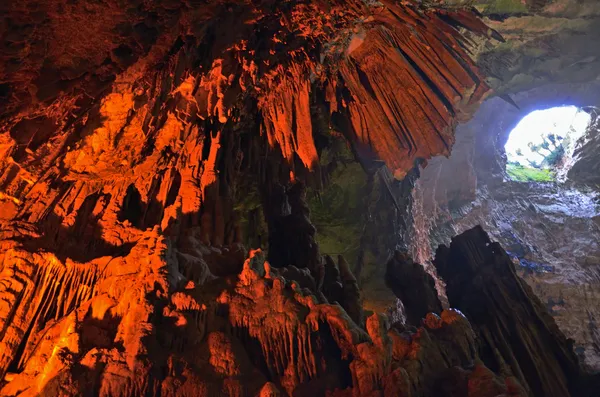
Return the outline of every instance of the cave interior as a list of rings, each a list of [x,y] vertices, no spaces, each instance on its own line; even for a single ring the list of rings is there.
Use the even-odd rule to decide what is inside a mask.
[[[600,4],[595,0],[92,0],[4,0],[0,5],[0,396],[275,396],[386,397],[600,397],[600,51]]]

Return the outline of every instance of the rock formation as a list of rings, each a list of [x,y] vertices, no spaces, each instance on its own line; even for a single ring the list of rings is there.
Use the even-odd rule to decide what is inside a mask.
[[[600,177],[596,171],[600,166],[600,159],[597,154],[600,152],[600,118],[599,109],[595,107],[590,107],[587,109],[592,115],[592,120],[585,135],[580,142],[575,143],[574,164],[568,172],[568,178],[578,183],[587,185],[600,191]]]
[[[126,256],[80,264],[69,261],[64,266],[52,253],[44,256],[29,253],[14,243],[3,259],[5,274],[9,271],[8,264],[13,263],[14,278],[20,280],[35,279],[19,291],[15,283],[12,288],[32,310],[18,309],[3,322],[5,334],[3,353],[14,358],[3,370],[6,375],[1,395],[80,395],[89,392],[100,395],[184,394],[207,395],[235,395],[324,394],[326,390],[336,395],[459,395],[466,395],[467,384],[475,384],[476,395],[487,396],[487,391],[510,395],[525,395],[514,380],[503,381],[478,361],[475,338],[468,321],[457,311],[443,311],[440,317],[430,314],[422,327],[413,329],[391,328],[384,315],[369,314],[363,327],[354,322],[342,307],[352,300],[340,298],[342,306],[329,303],[313,290],[292,279],[286,280],[265,261],[260,251],[252,251],[239,274],[198,283],[189,280],[175,289],[169,277],[178,273],[174,250],[155,229],[144,232],[137,244]],[[59,277],[27,276],[26,269],[36,269],[36,265]]]
[[[388,286],[404,304],[408,324],[418,325],[421,321],[429,313],[440,313],[442,309],[441,303],[438,297],[434,279],[427,273],[421,264],[416,263],[404,252],[396,251],[394,255],[387,264],[386,275],[386,283]]]
[[[470,320],[477,333],[483,361],[491,368],[502,373],[513,373],[532,396],[593,396],[597,391],[596,379],[585,379],[570,341],[564,337],[545,308],[526,283],[519,279],[510,258],[498,243],[491,242],[481,227],[476,227],[454,238],[450,247],[441,246],[436,253],[435,265],[446,283],[449,303],[463,312]]]
[[[528,113],[543,106],[553,107],[568,104],[593,112],[589,105],[600,103],[599,87],[598,83],[584,84],[552,84],[511,96],[519,109],[497,97],[485,102],[472,119],[457,128],[457,139],[450,159],[437,158],[430,160],[416,184],[427,226],[423,229],[434,251],[439,244],[449,244],[452,236],[482,224],[492,240],[500,243],[509,253],[516,265],[517,274],[525,280],[548,309],[565,335],[575,341],[575,350],[591,372],[600,370],[599,330],[597,324],[600,317],[599,271],[600,257],[600,231],[598,199],[599,193],[593,181],[596,176],[593,165],[599,157],[593,149],[597,128],[592,125],[573,160],[574,164],[564,181],[544,183],[511,181],[506,174],[504,146],[513,127]]]
[[[402,234],[397,224],[407,207],[397,198],[410,190],[417,173],[413,168],[434,156],[450,154],[456,124],[470,116],[491,91],[475,59],[481,45],[503,40],[472,8],[436,6],[417,1],[334,0],[330,1],[103,1],[26,0],[2,2],[0,11],[0,396],[154,395],[289,396],[524,396],[556,386],[567,393],[588,387],[561,335],[548,317],[540,329],[552,329],[551,335],[527,333],[535,343],[555,343],[559,348],[544,352],[549,364],[568,359],[555,380],[536,359],[531,373],[539,375],[541,386],[530,384],[516,368],[505,372],[484,347],[487,336],[506,338],[503,330],[441,306],[432,289],[431,278],[405,256],[391,258],[387,281],[392,291],[404,301],[411,325],[364,308],[365,295],[359,274],[363,263],[321,254],[307,196],[309,189],[326,189],[333,172],[323,157],[343,145],[371,185],[358,256],[375,247],[384,258]],[[513,298],[516,303],[547,316],[529,293]],[[393,225],[391,236],[377,236],[380,222]],[[449,258],[442,274],[455,281],[447,269],[462,266]],[[500,293],[520,282],[511,277]],[[450,302],[460,307],[465,302],[453,295]],[[519,347],[507,343],[507,355]]]

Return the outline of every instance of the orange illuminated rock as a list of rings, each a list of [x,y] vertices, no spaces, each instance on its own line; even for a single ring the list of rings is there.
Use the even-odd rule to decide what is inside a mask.
[[[173,1],[130,4],[24,0],[0,6],[8,22],[0,25],[0,36],[8,42],[0,70],[0,396],[161,395],[240,396],[319,395],[346,396],[431,396],[466,387],[465,397],[483,389],[515,396],[521,392],[511,377],[494,374],[478,364],[477,341],[466,317],[445,311],[418,329],[389,323],[387,315],[363,311],[359,281],[344,258],[321,257],[307,202],[307,187],[322,186],[320,158],[333,135],[341,135],[366,170],[385,163],[401,179],[419,160],[450,151],[455,120],[468,115],[489,90],[467,53],[470,43],[463,34],[490,35],[473,11],[428,8],[415,2],[345,0],[293,2],[271,0],[222,2]],[[266,254],[256,246],[247,255],[243,231],[251,228],[269,245]],[[249,208],[261,212],[250,223]]]
[[[482,100],[488,89],[468,55],[461,47],[461,37],[446,26],[437,11],[423,11],[390,3],[385,8],[374,16],[374,23],[367,25],[360,45],[352,46],[352,51],[339,67],[340,78],[349,93],[342,104],[348,111],[352,126],[352,135],[359,153],[367,157],[371,154],[385,161],[397,178],[402,179],[417,159],[427,159],[440,154],[449,155],[449,150],[454,142],[453,131],[456,118],[466,109]],[[460,15],[476,25],[478,20],[467,14]]]
[[[29,261],[36,260],[35,266],[48,272],[32,283],[31,296],[40,296],[46,299],[14,302],[13,307],[42,315],[13,321],[5,334],[4,344],[20,339],[22,329],[30,330],[29,339],[21,339],[24,347],[11,355],[20,359],[21,365],[3,357],[3,372],[7,381],[0,391],[1,395],[79,395],[92,387],[101,395],[158,393],[172,395],[185,390],[208,394],[226,390],[225,395],[243,396],[246,391],[265,394],[311,392],[319,394],[337,389],[340,395],[367,395],[384,389],[407,393],[411,388],[420,387],[422,377],[433,376],[448,367],[431,352],[441,349],[448,355],[456,355],[455,365],[468,364],[474,351],[472,338],[464,344],[458,341],[451,350],[421,328],[412,338],[413,359],[394,352],[401,350],[397,336],[388,337],[390,330],[385,316],[374,314],[366,320],[366,330],[352,321],[340,306],[323,303],[308,291],[303,291],[279,276],[261,277],[267,266],[260,261],[260,252],[254,252],[246,262],[240,275],[202,284],[181,283],[171,277],[178,274],[178,263],[156,228],[144,233],[126,257],[102,259],[79,265],[79,269],[95,269],[93,275],[73,269],[79,277],[63,279],[73,289],[65,295],[55,287],[56,296],[36,291],[55,281],[56,268],[65,266],[53,256],[37,257],[14,245],[12,256],[3,258],[4,269],[17,256]],[[472,333],[465,318],[442,325],[436,332],[452,327]],[[431,362],[431,374],[414,372],[417,355],[419,362]],[[86,285],[92,282],[93,295],[85,295]],[[397,378],[398,365],[403,369],[403,377]],[[498,383],[497,378],[491,374],[490,382]],[[3,274],[4,280],[15,277],[10,274]],[[19,369],[17,374],[7,372],[11,368]],[[8,343],[2,351],[10,354]]]

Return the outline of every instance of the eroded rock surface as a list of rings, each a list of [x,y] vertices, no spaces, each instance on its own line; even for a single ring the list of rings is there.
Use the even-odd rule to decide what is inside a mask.
[[[580,184],[586,185],[600,192],[600,177],[596,171],[600,166],[600,156],[597,154],[600,153],[600,116],[598,108],[592,106],[587,109],[592,116],[592,120],[586,134],[575,145],[574,159],[573,160],[574,164],[568,172],[568,178]]]
[[[456,311],[443,311],[440,317],[430,314],[422,327],[405,330],[391,327],[385,316],[371,313],[362,325],[354,321],[342,307],[352,301],[342,297],[339,304],[331,304],[316,290],[301,285],[288,270],[286,279],[279,275],[280,269],[271,268],[260,251],[251,251],[239,274],[200,282],[186,281],[175,287],[170,277],[178,273],[175,250],[154,230],[145,231],[128,255],[110,260],[104,259],[84,264],[62,263],[53,255],[40,256],[26,251],[16,243],[5,252],[4,270],[13,257],[19,257],[21,270],[28,263],[56,274],[59,268],[70,273],[64,278],[45,278],[54,294],[49,294],[46,284],[32,282],[22,290],[22,295],[42,298],[24,301],[35,308],[24,315],[19,311],[2,323],[5,334],[3,352],[17,359],[2,369],[6,375],[1,395],[79,395],[91,392],[101,395],[185,394],[216,395],[324,394],[326,390],[336,395],[400,395],[425,396],[454,390],[455,395],[466,395],[467,385],[476,382],[477,395],[488,396],[487,390],[514,395],[525,395],[514,380],[506,382],[479,363],[474,334],[467,320]],[[62,280],[72,288],[57,288]],[[349,282],[342,269],[342,284]],[[26,280],[24,273],[18,279]]]
[[[598,156],[589,145],[583,163],[574,162],[574,173],[563,182],[543,183],[510,181],[505,173],[506,158],[503,147],[512,128],[529,112],[539,108],[566,105],[584,107],[599,103],[598,84],[558,84],[521,93],[512,97],[520,109],[496,97],[484,103],[472,120],[457,128],[457,140],[450,159],[436,158],[431,160],[417,182],[417,189],[425,222],[424,232],[434,250],[439,244],[449,244],[452,236],[481,224],[494,241],[498,241],[508,251],[515,262],[518,274],[530,285],[535,293],[545,304],[563,332],[575,342],[575,349],[591,371],[600,370],[600,351],[598,347],[599,288],[598,267],[600,232],[598,220],[598,194],[593,183],[583,184],[586,178],[594,178],[596,173],[586,166],[597,160]],[[590,131],[589,137],[595,137],[596,131]]]
[[[405,308],[406,319],[409,324],[419,324],[424,317],[429,313],[440,313],[442,310],[442,305],[438,297],[434,279],[427,273],[422,265],[414,262],[405,252],[396,251],[394,255],[388,262],[386,266],[386,283],[389,287],[403,303]]]
[[[472,9],[436,7],[410,1],[231,1],[85,2],[27,1],[1,3],[0,137],[0,395],[210,395],[243,396],[310,395],[357,396],[527,396],[516,374],[489,369],[479,351],[481,331],[456,310],[442,310],[430,289],[425,308],[392,277],[388,282],[404,300],[414,326],[391,323],[385,315],[365,310],[361,252],[375,251],[378,260],[395,248],[403,206],[396,199],[412,186],[414,163],[451,151],[454,124],[469,117],[490,90],[472,56],[482,43],[502,41]],[[336,140],[346,146],[371,185],[356,267],[343,257],[321,256],[306,197],[306,186],[317,190],[329,181],[330,169],[322,169],[322,156]],[[431,279],[417,267],[412,280],[431,289]],[[380,219],[394,232],[378,239]],[[374,297],[373,309],[388,304]],[[384,278],[373,283],[383,290]],[[376,276],[386,270],[370,268]]]
[[[77,394],[86,388],[100,394],[176,393],[177,388],[238,395],[248,387],[253,395],[266,383],[258,376],[256,390],[252,389],[252,372],[238,372],[248,378],[212,388],[210,380],[194,380],[211,358],[190,370],[182,357],[193,353],[181,345],[205,340],[203,334],[176,339],[171,333],[189,321],[173,310],[175,294],[187,285],[206,285],[240,273],[245,255],[242,223],[250,217],[237,206],[254,190],[262,204],[269,237],[253,236],[258,244],[268,239],[272,266],[307,282],[317,296],[340,303],[357,323],[364,323],[358,286],[346,261],[322,263],[300,183],[284,187],[289,181],[303,180],[312,187],[322,186],[319,158],[324,136],[341,135],[366,168],[383,161],[400,177],[411,169],[415,160],[449,152],[456,118],[468,115],[489,90],[468,52],[470,44],[451,20],[460,20],[463,28],[488,38],[490,33],[472,11],[424,7],[416,3],[346,1],[324,2],[154,2],[141,5],[109,0],[91,4],[56,1],[2,2],[0,86],[0,214],[2,233],[2,316],[0,377],[6,377],[4,393]],[[271,350],[269,337],[263,336],[265,362],[258,364],[263,377],[276,380],[274,388],[290,390],[323,372],[323,362],[301,349],[305,366],[296,370],[281,362],[284,350]],[[246,354],[219,329],[209,339],[220,356],[232,358],[225,363],[214,363],[216,376],[237,374]],[[280,311],[283,317],[308,310],[294,301]],[[315,332],[315,321],[300,332]],[[184,298],[184,309],[197,304]],[[189,383],[179,382],[183,372]]]
[[[449,302],[467,315],[478,333],[483,360],[491,368],[503,372],[508,371],[516,376],[524,387],[534,396],[572,396],[595,395],[597,388],[596,382],[600,379],[589,377],[582,371],[570,341],[563,335],[541,301],[537,298],[529,286],[516,275],[511,259],[498,243],[491,242],[481,227],[476,227],[453,239],[449,247],[442,246],[437,250],[434,264],[446,282]]]

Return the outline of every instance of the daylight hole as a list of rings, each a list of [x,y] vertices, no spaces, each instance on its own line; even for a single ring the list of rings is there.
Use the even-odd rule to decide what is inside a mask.
[[[511,180],[525,182],[529,181],[544,182],[550,182],[556,180],[558,175],[569,166],[577,140],[584,135],[591,121],[591,115],[573,105],[534,111],[525,116],[511,132],[505,147],[507,158],[506,172]]]

